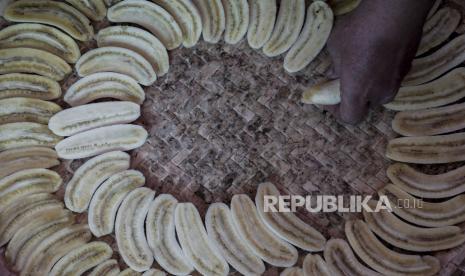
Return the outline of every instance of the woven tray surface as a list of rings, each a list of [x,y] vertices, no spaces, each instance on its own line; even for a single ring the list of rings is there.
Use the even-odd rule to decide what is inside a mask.
[[[385,173],[390,163],[384,156],[387,141],[397,136],[390,127],[394,113],[381,108],[372,111],[364,122],[356,126],[341,124],[319,107],[300,103],[301,94],[304,88],[327,78],[331,63],[328,53],[323,51],[316,60],[303,71],[295,75],[286,74],[282,66],[282,58],[269,59],[243,41],[236,45],[200,43],[192,49],[181,48],[170,52],[170,69],[168,74],[158,79],[154,85],[145,89],[146,99],[142,107],[142,116],[136,123],[144,126],[149,132],[149,138],[143,147],[131,152],[132,167],[141,171],[146,176],[146,185],[158,193],[170,193],[179,200],[193,202],[203,216],[210,203],[217,202],[229,203],[234,194],[244,193],[254,198],[258,184],[265,181],[272,181],[283,194],[302,195],[341,195],[347,198],[352,195],[374,195],[377,190],[389,182]],[[297,215],[323,233],[326,237],[344,238],[344,220],[362,216],[352,213],[326,213],[310,214],[302,209]],[[434,254],[441,259],[442,268],[441,275],[465,275],[465,245],[457,248]],[[64,161],[57,169],[66,184],[74,172],[86,160]],[[450,166],[423,167],[426,172],[446,171]],[[78,79],[75,72],[63,84],[63,91]],[[110,244],[115,252],[119,251],[112,236],[107,236],[102,239]],[[269,266],[265,275],[278,275],[280,270]],[[97,46],[91,43],[83,46],[82,52]],[[119,255],[115,253],[114,257],[120,261],[121,268],[126,267]],[[96,26],[96,31],[109,24],[101,23]],[[59,104],[65,108],[69,107],[60,99]],[[306,253],[301,252],[299,266]],[[6,22],[0,20],[0,29],[5,26]],[[87,220],[86,213],[81,216],[83,221]],[[64,189],[57,193],[63,198]],[[0,275],[7,275],[1,268]]]

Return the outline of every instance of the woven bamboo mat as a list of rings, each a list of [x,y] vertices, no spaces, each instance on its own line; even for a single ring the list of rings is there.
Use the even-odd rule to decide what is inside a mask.
[[[284,194],[303,195],[372,195],[388,182],[385,172],[390,163],[384,156],[385,147],[389,139],[396,136],[390,128],[393,113],[381,108],[372,111],[367,119],[357,127],[338,123],[334,118],[317,107],[300,103],[301,94],[304,88],[312,84],[326,79],[331,63],[329,56],[325,51],[303,72],[295,75],[286,74],[282,66],[282,58],[270,59],[248,47],[247,43],[243,41],[237,45],[209,44],[202,42],[192,49],[178,49],[170,52],[170,72],[146,90],[146,100],[143,105],[141,118],[138,122],[148,130],[150,135],[146,145],[132,152],[132,167],[143,172],[147,180],[146,185],[159,193],[171,193],[180,200],[193,202],[203,214],[210,203],[222,201],[228,204],[233,194],[244,193],[254,197],[257,185],[264,181],[272,181]],[[323,233],[327,238],[334,237],[344,238],[344,221],[361,215],[359,214],[326,213],[312,214],[300,211],[299,216]],[[455,249],[437,253],[443,267],[440,275],[465,275],[465,245]],[[67,182],[83,161],[66,161],[57,169]],[[78,78],[74,73],[63,84],[64,91]],[[116,253],[118,249],[112,237],[104,237]],[[265,275],[277,275],[280,270],[270,267]],[[446,169],[438,166],[425,169],[429,171]],[[83,51],[96,45],[83,45]],[[125,263],[115,254],[122,267]],[[95,29],[103,27],[108,23],[103,23]],[[7,275],[0,268],[0,275]],[[300,263],[305,255],[302,251]]]

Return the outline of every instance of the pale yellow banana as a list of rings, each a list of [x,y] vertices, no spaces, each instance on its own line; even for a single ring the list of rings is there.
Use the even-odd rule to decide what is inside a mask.
[[[218,43],[225,29],[225,12],[221,0],[192,0],[199,12],[201,17],[202,23],[202,32],[203,40],[209,43]]]
[[[24,147],[33,147],[35,146],[48,147],[50,148],[55,146],[61,139],[61,137],[57,136],[50,131],[46,125],[36,123],[24,122],[17,123],[11,123],[0,125],[0,151],[19,148]]]
[[[60,106],[52,102],[29,98],[19,97],[14,98],[0,99],[0,124],[20,122],[32,122],[36,123],[47,124],[50,118],[56,113],[62,110]]]
[[[95,21],[100,21],[105,18],[107,11],[105,4],[103,0],[64,0],[73,6],[88,17],[89,18]]]
[[[249,23],[249,5],[247,0],[222,0],[223,5],[225,13],[225,30],[224,39],[226,43],[231,44],[236,44],[244,37],[247,32]]]
[[[50,168],[56,166],[60,164],[56,152],[52,149],[47,148],[43,147],[27,147],[21,148],[11,149],[0,153],[0,179],[14,173],[22,170],[31,169],[38,169],[40,168],[45,169]]]
[[[116,276],[120,273],[120,269],[117,261],[113,259],[111,259],[101,263],[92,270],[88,275],[89,276]]]
[[[305,258],[303,264],[303,270],[304,276],[332,276],[331,270],[327,264],[320,255],[316,255],[308,254]]]
[[[249,24],[247,35],[247,38],[249,46],[254,49],[259,49],[263,47],[268,41],[271,37],[275,23],[277,14],[277,7],[276,0],[249,0],[249,9],[250,13]]]

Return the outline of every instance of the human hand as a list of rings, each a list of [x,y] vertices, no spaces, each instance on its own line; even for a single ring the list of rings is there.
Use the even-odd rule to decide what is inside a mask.
[[[403,79],[410,69],[411,63],[415,55],[421,38],[423,25],[429,10],[433,4],[433,0],[363,0],[357,9],[349,14],[338,19],[333,30],[328,42],[328,49],[333,60],[334,74],[341,79],[341,103],[334,106],[328,106],[327,109],[344,122],[354,124],[360,122],[366,115],[370,107],[375,107],[390,102],[395,96]]]

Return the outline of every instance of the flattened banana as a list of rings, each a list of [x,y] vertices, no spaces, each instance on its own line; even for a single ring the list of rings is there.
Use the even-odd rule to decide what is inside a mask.
[[[424,174],[405,164],[395,163],[388,168],[387,175],[393,184],[405,191],[415,196],[422,198],[448,198],[465,192],[465,166],[463,166],[445,173],[436,175]]]
[[[133,190],[125,197],[118,211],[115,226],[115,235],[119,252],[126,264],[132,269],[138,272],[142,272],[150,269],[154,259],[146,238],[144,223],[151,203],[155,195],[154,191],[145,187],[141,187]]]
[[[105,261],[101,263],[92,270],[88,275],[89,276],[116,276],[120,273],[120,269],[117,261],[113,259],[111,259]]]
[[[340,93],[340,79],[324,82],[313,86],[307,89],[302,95],[302,103],[309,104],[332,105],[338,104],[341,100]]]
[[[83,132],[67,138],[57,144],[55,148],[60,158],[67,159],[76,159],[89,157],[111,151],[119,150],[124,151],[132,150],[141,146],[145,143],[148,135],[147,131],[143,127],[136,125],[116,125],[103,127]]]
[[[64,227],[73,223],[74,219],[70,211],[64,209],[56,211],[50,212],[34,220],[29,222],[16,232],[9,242],[7,247],[5,251],[5,257],[9,264],[15,264],[20,251],[24,253],[23,249],[33,238],[41,232],[47,229],[51,229],[53,227],[57,229],[58,226]]]
[[[52,100],[57,98],[61,96],[61,88],[58,82],[55,81],[46,77],[35,75],[15,73],[10,74],[0,75],[0,99],[15,97],[24,97],[40,99],[45,100]]]
[[[49,276],[72,275],[81,275],[86,271],[96,266],[102,262],[107,260],[111,257],[113,252],[111,248],[107,243],[98,241],[94,241],[75,248],[62,257],[53,267],[53,268],[50,272]]]
[[[268,263],[280,267],[290,267],[296,263],[298,256],[298,252],[293,246],[277,237],[263,222],[252,200],[246,195],[234,195],[231,202],[231,208],[233,221],[239,233],[244,241],[248,244],[255,254]]]
[[[54,147],[61,139],[61,137],[57,136],[50,131],[46,125],[36,123],[26,122],[20,122],[18,123],[11,123],[0,125],[0,151],[19,148],[22,147],[32,147],[36,146],[49,147]]]
[[[1,30],[0,31],[0,48],[6,49],[7,48],[16,48],[20,47],[27,48],[32,48],[47,51],[61,58],[70,63],[74,63],[80,58],[80,50],[77,44],[70,36],[55,28],[46,25],[30,23],[19,24],[11,25]]]
[[[56,203],[59,201],[51,194],[47,193],[38,193],[36,194],[30,194],[20,198],[21,200],[14,201],[3,209],[0,215],[0,240],[5,240],[5,231],[8,227],[11,222],[17,217],[21,214],[29,209],[41,204],[53,202]],[[10,236],[5,243],[12,237]]]
[[[301,268],[297,267],[291,267],[287,268],[280,273],[280,276],[303,276],[303,270]]]
[[[87,41],[92,39],[93,35],[93,28],[86,16],[74,8],[63,2],[46,0],[42,1],[32,0],[19,0],[10,4],[5,11],[4,16],[7,20],[15,22],[23,22],[42,23],[54,26],[64,31],[76,39],[82,41]]]
[[[70,66],[61,58],[55,55],[45,51],[31,48],[13,48],[11,49],[0,49],[0,74],[17,73],[32,73],[48,77],[54,80],[59,81],[63,80],[72,70]]]
[[[382,275],[368,268],[359,262],[355,256],[351,248],[345,240],[339,239],[332,239],[327,242],[324,253],[324,257],[330,270],[332,274],[330,275],[353,276],[358,276],[362,275],[367,276],[380,276]]]
[[[47,124],[50,118],[56,113],[62,110],[60,106],[52,102],[35,99],[20,97],[12,98],[0,99],[0,124],[22,122],[32,122],[36,123]]]
[[[316,255],[308,254],[305,258],[303,264],[303,272],[304,276],[331,276],[332,274],[330,268],[320,255]]]
[[[201,17],[202,23],[202,32],[203,40],[209,43],[218,43],[220,40],[225,28],[226,21],[224,8],[221,0],[192,0],[199,12]]]
[[[138,272],[131,269],[132,268],[128,268],[124,270],[119,273],[118,276],[139,276],[142,274]]]
[[[100,237],[109,234],[113,232],[116,215],[118,208],[125,197],[128,193],[136,188],[143,186],[145,182],[145,177],[140,172],[133,170],[127,170],[115,174],[102,183],[95,192],[90,203],[88,214],[88,221],[91,231],[96,237]]]
[[[402,135],[407,136],[425,136],[449,133],[465,128],[465,103],[462,103],[443,107],[425,110],[398,112],[392,122],[392,126],[393,130]]]
[[[182,32],[180,27],[174,18],[163,8],[156,4],[149,1],[141,0],[125,0],[109,8],[107,16],[109,21],[122,23],[121,22],[137,24],[147,29],[159,39],[168,50],[172,50],[179,47],[183,40]]]
[[[386,156],[391,159],[397,161],[409,163],[426,164],[435,164],[456,162],[465,160],[465,133],[457,133],[448,135],[434,136],[405,137],[394,139],[390,141],[387,147]]]
[[[102,154],[86,161],[82,166],[78,168],[71,179],[66,186],[64,201],[67,208],[75,212],[81,213],[87,210],[87,208],[96,189],[107,179],[115,174],[128,169],[130,165],[130,157],[127,153],[116,151]]]
[[[20,198],[27,195],[39,193],[54,193],[59,189],[62,183],[62,178],[56,172],[46,169],[29,169],[16,172],[0,180],[0,211],[13,202],[17,201]]]
[[[346,14],[351,12],[358,7],[362,0],[328,0],[329,4],[331,7],[335,15],[338,16]]]
[[[332,29],[333,23],[333,14],[331,9],[324,1],[314,1],[308,8],[306,21],[297,41],[291,48],[284,59],[284,67],[286,71],[292,73],[297,72],[303,69],[315,59],[315,58],[321,51],[326,44]]]
[[[226,204],[220,203],[215,203],[210,205],[205,217],[205,223],[208,235],[214,244],[218,249],[227,262],[239,272],[244,275],[262,275],[265,271],[265,266],[261,259],[257,257],[240,235],[236,229],[233,223],[231,212]]]
[[[50,168],[56,166],[60,164],[59,160],[55,151],[51,149],[43,147],[27,147],[23,148],[18,148],[5,151],[0,153],[0,179],[4,177],[19,171],[29,169],[38,169],[40,168],[45,169]]]
[[[263,46],[263,53],[269,57],[275,57],[288,51],[297,40],[302,28],[305,18],[305,0],[282,0],[279,7],[279,11],[274,29],[271,37],[267,43]]]
[[[402,87],[392,102],[384,105],[386,108],[399,111],[410,110],[418,110],[447,105],[457,101],[465,97],[465,68],[461,67],[453,70],[435,81],[422,85],[407,87]]]
[[[237,44],[245,35],[247,31],[249,23],[249,6],[247,0],[222,0],[223,5],[225,14],[225,35],[224,39],[226,43],[231,44]]]
[[[95,73],[106,72],[114,72],[127,75],[133,78],[141,84],[148,86],[156,82],[157,76],[151,64],[143,57],[137,53],[131,50],[119,47],[104,47],[93,49],[87,52],[80,58],[76,64],[76,69],[80,77],[88,76]]]
[[[361,220],[354,221],[347,221],[345,225],[345,232],[351,246],[358,256],[368,265],[372,268],[385,275],[416,275],[420,276],[435,275],[439,272],[440,268],[439,260],[431,256],[409,255],[396,252],[388,248],[377,239],[366,223]]]
[[[140,115],[140,106],[131,102],[123,101],[125,102],[104,102],[84,105],[64,110],[54,115],[49,122],[49,128],[56,134],[60,136],[69,136],[88,130],[104,126],[134,122]],[[0,101],[0,108],[1,106],[1,99]]]
[[[124,101],[130,101],[140,105],[142,104],[145,98],[145,93],[141,86],[132,78],[123,74],[108,72],[102,72],[89,75],[75,82],[67,91],[64,97],[65,101],[72,106],[82,105],[103,98],[112,98]]]
[[[229,271],[229,266],[213,243],[209,238],[203,224],[199,213],[195,206],[191,203],[180,203],[176,206],[175,213],[175,222],[176,232],[183,251],[190,263],[194,265],[195,269],[200,273],[204,275],[228,275]]]
[[[265,211],[265,196],[279,197],[280,194],[277,188],[271,183],[261,183],[258,188],[255,199],[255,203],[257,207],[258,213],[265,225],[269,227],[276,235],[294,245],[307,251],[323,251],[326,240],[323,235],[311,226],[307,224],[300,219],[292,212],[279,212]]]
[[[88,226],[84,224],[78,224],[64,228],[52,234],[40,242],[30,256],[30,258],[27,262],[24,269],[20,273],[21,276],[48,275],[54,264],[66,254],[76,248],[88,242],[91,238],[91,234],[88,229]]]
[[[435,0],[427,16],[427,19],[430,19],[438,10],[442,3],[442,0]]]
[[[430,18],[426,22],[423,28],[423,33],[421,41],[417,52],[417,56],[423,54],[447,40],[456,29],[460,22],[461,16],[460,12],[455,9],[448,7],[444,7],[438,11]]]
[[[174,18],[179,25],[182,31],[183,39],[183,46],[187,48],[195,46],[199,40],[202,32],[202,21],[200,13],[193,3],[189,0],[151,0],[155,3],[162,7],[170,13]]]
[[[143,276],[166,276],[166,273],[160,270],[156,269],[152,269],[148,270],[141,275]]]
[[[270,38],[272,34],[276,19],[277,7],[276,0],[249,0],[249,15],[250,13],[249,25],[247,35],[247,40],[250,47],[254,49],[261,49]]]
[[[378,212],[368,212],[364,210],[363,214],[365,219],[366,223],[373,232],[382,239],[390,244],[403,249],[416,252],[424,252],[444,250],[456,247],[465,242],[465,235],[459,227],[455,226],[450,226],[435,228],[425,228],[414,226],[403,221],[387,210],[383,209]],[[376,201],[372,201],[368,203],[370,207],[376,208]]]
[[[193,271],[193,267],[187,260],[176,238],[174,214],[176,206],[178,202],[174,197],[168,194],[161,194],[152,201],[147,215],[146,224],[146,230],[148,243],[154,255],[156,262],[164,269],[171,274],[176,275],[187,275]]]
[[[410,71],[404,79],[402,85],[407,86],[419,85],[433,80],[459,65],[465,61],[465,35],[462,35],[455,38],[440,49],[428,56],[416,59],[412,63],[412,67]]]
[[[105,4],[102,0],[66,0],[66,1],[88,17],[89,18],[95,21],[99,21],[105,18],[107,11]]]
[[[160,40],[150,33],[140,28],[129,26],[111,26],[99,31],[97,35],[97,42],[99,47],[115,46],[129,49],[143,56],[146,60],[150,62],[158,77],[164,75],[169,71],[169,59],[167,51],[164,45],[160,41]]]
[[[67,221],[61,223],[53,224],[48,227],[42,229],[38,229],[39,231],[28,239],[21,247],[18,252],[16,258],[15,266],[12,268],[16,271],[23,270],[28,260],[30,260],[31,255],[34,251],[37,246],[45,239],[51,235],[63,229],[70,227],[74,223],[71,221]]]
[[[454,225],[465,221],[465,195],[459,195],[448,200],[441,202],[434,203],[421,201],[417,198],[415,198],[392,184],[390,184],[377,192],[381,195],[386,195],[392,206],[394,206],[393,211],[395,214],[407,221],[417,225],[428,227],[438,227]]]

